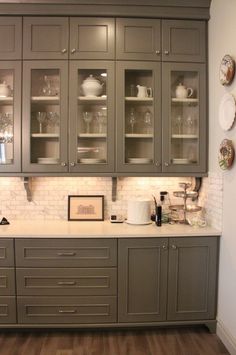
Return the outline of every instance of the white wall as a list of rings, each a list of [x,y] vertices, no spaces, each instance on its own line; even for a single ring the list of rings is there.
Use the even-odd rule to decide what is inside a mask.
[[[229,54],[236,60],[236,0],[212,0],[211,9],[211,18],[209,24],[209,111],[210,115],[209,154],[209,167],[210,173],[217,173],[220,171],[217,158],[219,143],[225,138],[231,138],[236,148],[236,125],[229,132],[223,132],[218,123],[218,109],[221,98],[225,92],[230,92],[234,93],[236,98],[236,77],[231,85],[227,87],[223,87],[219,82],[219,66],[222,58],[225,54]],[[223,235],[221,239],[220,258],[219,285],[218,314],[218,334],[228,347],[232,354],[236,354],[236,161],[230,170],[223,172],[223,184],[224,188],[223,201]]]

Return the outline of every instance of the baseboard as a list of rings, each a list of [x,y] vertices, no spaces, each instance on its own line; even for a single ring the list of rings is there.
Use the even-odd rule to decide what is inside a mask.
[[[232,336],[230,332],[224,324],[219,318],[217,321],[217,328],[216,332],[218,336],[225,346],[231,355],[236,355],[236,339]]]

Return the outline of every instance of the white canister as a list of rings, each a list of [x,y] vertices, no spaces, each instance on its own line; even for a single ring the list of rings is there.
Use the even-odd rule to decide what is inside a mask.
[[[152,221],[150,220],[151,212],[151,201],[146,199],[138,199],[134,200],[130,200],[128,201],[127,212],[127,223],[132,224],[148,224]]]

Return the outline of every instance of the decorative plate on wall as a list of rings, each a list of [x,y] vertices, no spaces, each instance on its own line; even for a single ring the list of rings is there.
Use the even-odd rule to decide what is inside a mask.
[[[230,130],[232,128],[235,118],[236,113],[236,109],[235,100],[232,94],[228,93],[226,93],[222,98],[220,103],[219,110],[219,122],[222,129],[226,131]]]
[[[218,159],[219,165],[222,170],[226,170],[230,168],[232,166],[234,159],[235,153],[232,141],[227,139],[225,139],[221,142],[219,150]]]
[[[220,74],[219,72],[220,79],[220,83],[223,85],[229,85],[232,81],[234,77],[235,71],[235,62],[231,56],[229,55],[225,55],[222,60],[220,66]]]

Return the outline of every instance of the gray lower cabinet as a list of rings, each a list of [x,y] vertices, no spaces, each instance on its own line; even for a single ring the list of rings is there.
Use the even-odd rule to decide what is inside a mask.
[[[119,253],[118,260],[118,322],[156,322],[166,320],[167,275],[168,255],[167,245],[169,240],[162,238],[139,238],[137,239],[120,239],[118,246]]]
[[[16,254],[17,306],[18,324],[100,324],[117,322],[117,239],[103,239],[38,239],[15,239]]]
[[[15,286],[15,277],[14,258],[14,254],[13,239],[1,239],[0,242],[0,324],[7,324],[16,323],[16,307]]]
[[[190,238],[166,238],[124,239],[119,240],[118,277],[118,322],[153,322],[164,321],[168,322],[179,321],[200,321],[215,320],[216,313],[218,242],[218,237],[195,237]]]

